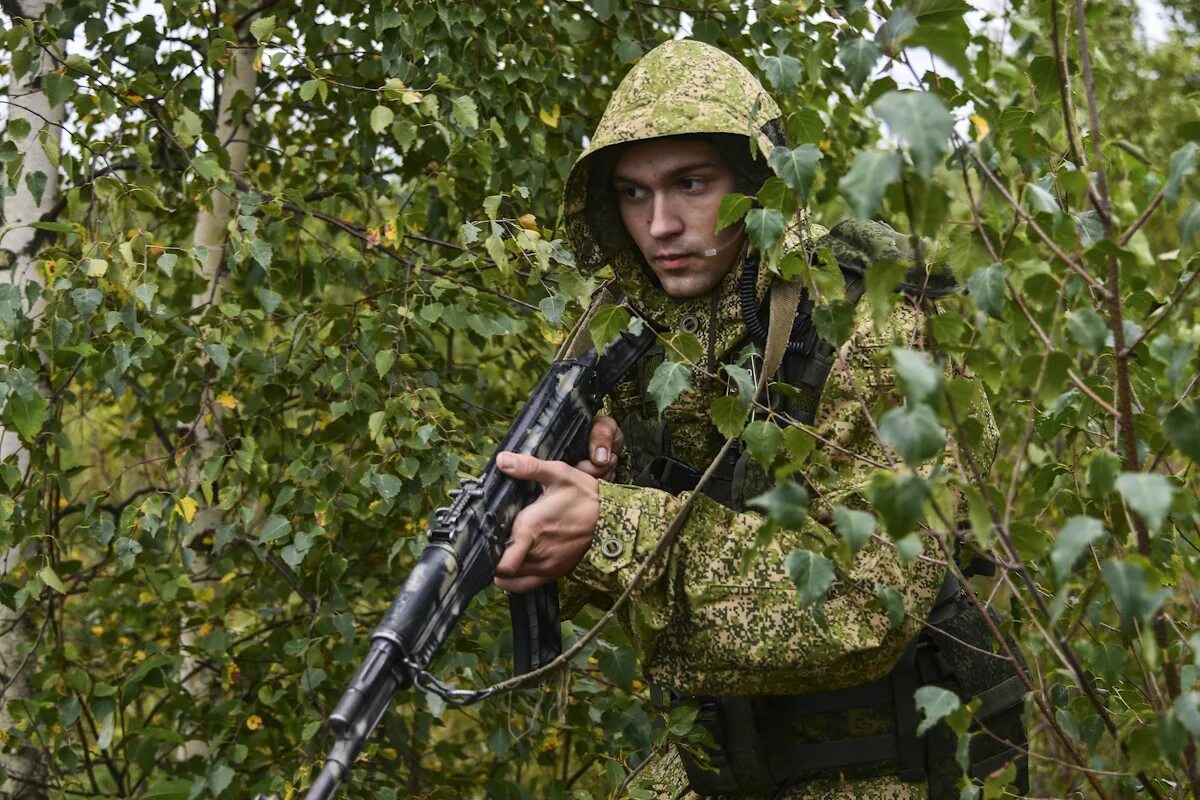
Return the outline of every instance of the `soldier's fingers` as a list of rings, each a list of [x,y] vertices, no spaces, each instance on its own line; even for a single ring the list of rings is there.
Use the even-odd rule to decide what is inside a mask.
[[[544,461],[529,455],[507,452],[502,452],[496,456],[496,463],[501,472],[511,477],[528,480],[533,480],[545,486],[563,481],[565,477],[564,470],[571,469],[564,462]]]
[[[514,530],[511,543],[504,552],[495,569],[497,576],[511,577],[518,574],[534,541],[532,531],[527,529],[518,530],[518,525],[514,522]]]
[[[589,453],[591,462],[597,467],[607,470],[615,463],[623,447],[623,435],[614,418],[610,416],[599,416],[594,422],[589,435]],[[600,476],[590,472],[595,478]]]

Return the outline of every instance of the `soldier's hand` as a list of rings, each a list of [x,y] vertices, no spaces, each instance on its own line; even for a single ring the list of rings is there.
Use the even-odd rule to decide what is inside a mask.
[[[610,416],[598,416],[594,422],[589,435],[589,459],[576,463],[576,468],[598,479],[611,480],[617,466],[620,455],[623,449],[623,433],[614,418]]]
[[[496,569],[496,585],[507,592],[525,592],[565,575],[580,561],[592,542],[599,515],[599,482],[596,477],[561,461],[544,461],[525,454],[502,453],[497,456],[497,466],[505,474],[518,479],[535,480],[543,486],[542,495],[518,514],[512,527],[511,540]]]

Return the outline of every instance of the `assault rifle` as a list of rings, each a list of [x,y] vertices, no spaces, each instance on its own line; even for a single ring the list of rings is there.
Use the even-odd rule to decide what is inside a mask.
[[[533,481],[511,479],[497,469],[494,454],[480,477],[462,480],[449,507],[435,511],[436,522],[428,532],[428,542],[403,587],[373,633],[368,654],[327,721],[337,737],[322,770],[306,796],[307,800],[332,799],[364,744],[398,692],[431,678],[426,671],[472,598],[493,582],[496,566],[508,544],[511,526],[519,511],[537,498],[541,487]],[[593,349],[576,358],[558,360],[550,366],[497,449],[574,463],[586,458],[590,429],[602,399],[655,341],[655,334],[647,327],[637,334],[623,333],[600,354]],[[546,664],[562,652],[556,584],[551,583],[531,592],[509,595],[513,632],[515,673],[524,674]],[[486,696],[486,692],[465,692],[474,701]]]

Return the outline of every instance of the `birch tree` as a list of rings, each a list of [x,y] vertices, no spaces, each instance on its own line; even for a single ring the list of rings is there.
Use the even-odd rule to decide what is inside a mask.
[[[0,233],[0,302],[5,308],[0,348],[12,337],[30,337],[45,308],[38,256],[46,240],[46,231],[33,225],[52,221],[57,206],[59,179],[57,159],[64,115],[63,98],[52,96],[57,59],[64,57],[64,43],[55,39],[40,24],[47,11],[58,11],[58,3],[51,0],[4,0],[3,9],[15,22],[27,23],[28,38],[22,43],[22,60],[13,63],[12,78],[3,101],[9,139],[15,140],[18,169],[9,171],[10,183],[0,190],[4,197]],[[36,669],[36,650],[46,630],[36,626],[30,607],[36,600],[27,596],[25,608],[13,608],[0,602],[0,731],[7,732],[0,748],[0,767],[7,778],[0,783],[0,798],[45,798],[43,786],[46,772],[42,751],[18,732],[29,731],[30,674]],[[32,474],[28,447],[37,443],[47,411],[46,388],[40,376],[23,369],[19,374],[7,367],[4,396],[9,407],[20,406],[20,411],[10,410],[18,429],[0,428],[0,461],[14,461],[24,483],[39,484],[39,477]],[[33,538],[5,544],[0,557],[0,575],[17,576],[23,572],[54,575],[43,550]],[[48,584],[59,583],[56,575]]]

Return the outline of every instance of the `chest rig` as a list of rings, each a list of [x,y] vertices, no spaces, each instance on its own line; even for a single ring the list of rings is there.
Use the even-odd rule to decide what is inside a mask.
[[[688,697],[673,695],[668,687],[651,687],[657,703],[695,703],[699,709],[697,720],[706,727],[716,745],[699,756],[679,750],[692,789],[702,796],[775,797],[814,779],[851,779],[893,775],[906,782],[926,782],[930,800],[958,798],[961,772],[955,760],[956,736],[943,722],[919,737],[914,692],[923,685],[939,685],[956,693],[964,704],[976,698],[975,731],[969,750],[968,777],[977,782],[1010,762],[1016,762],[1018,789],[1027,786],[1026,738],[1020,710],[1026,684],[1007,662],[993,656],[990,629],[952,576],[947,575],[926,626],[889,674],[871,682],[840,690],[797,695]],[[690,464],[676,452],[669,423],[658,414],[647,386],[664,355],[661,346],[648,352],[633,371],[638,399],[620,423],[625,435],[634,484],[677,493],[695,489],[705,464]],[[812,322],[813,302],[804,292],[800,298],[776,380],[788,384],[796,393],[762,393],[757,400],[777,414],[810,425],[815,422],[823,389],[837,358],[833,346],[819,337]],[[737,442],[702,489],[710,498],[736,511],[744,511],[747,501],[770,489],[773,479]],[[758,387],[767,331],[761,320],[754,290],[757,262],[748,256],[740,288],[747,336],[728,352],[737,354],[752,346],[757,350],[749,359]],[[852,265],[842,264],[848,301],[857,303],[863,292],[863,273]],[[1010,651],[1020,653],[1010,638]],[[987,608],[994,623],[1000,618]]]

